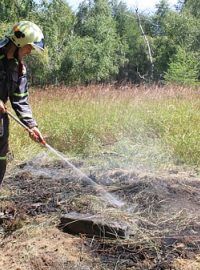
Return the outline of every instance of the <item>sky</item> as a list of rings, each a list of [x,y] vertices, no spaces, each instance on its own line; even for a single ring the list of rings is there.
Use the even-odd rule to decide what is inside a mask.
[[[134,8],[138,7],[140,11],[153,11],[155,7],[155,4],[161,2],[158,0],[123,0],[127,5],[130,8],[136,9]],[[67,0],[66,2],[74,9],[72,10],[76,10],[80,2],[81,4],[82,0]],[[173,7],[176,3],[177,5],[178,0],[168,0],[168,3]]]

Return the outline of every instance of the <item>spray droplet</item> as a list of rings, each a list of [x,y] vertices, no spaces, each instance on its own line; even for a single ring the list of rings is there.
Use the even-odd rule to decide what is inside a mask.
[[[112,205],[116,207],[122,207],[124,204],[125,203],[121,201],[111,194],[104,189],[103,186],[99,185],[79,169],[72,164],[68,159],[48,144],[45,144],[46,147],[53,153],[62,160],[66,162],[66,164],[70,167],[79,175],[81,179],[85,180],[91,184],[95,189],[97,192],[101,194],[102,198]]]

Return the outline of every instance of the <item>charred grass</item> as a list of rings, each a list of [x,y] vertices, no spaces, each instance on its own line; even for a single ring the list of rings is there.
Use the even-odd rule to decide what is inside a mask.
[[[116,208],[102,200],[98,193],[79,179],[60,161],[51,160],[45,155],[20,165],[5,181],[4,187],[13,189],[9,199],[5,196],[1,210],[4,214],[1,226],[4,230],[2,235],[5,239],[1,241],[1,252],[8,250],[8,242],[14,242],[15,249],[19,249],[19,239],[23,239],[24,246],[29,246],[25,250],[27,258],[28,269],[44,269],[48,267],[53,270],[68,269],[135,269],[139,270],[148,269],[171,269],[178,270],[180,265],[191,263],[198,266],[198,261],[200,240],[199,179],[186,174],[176,173],[155,175],[138,171],[117,169],[104,172],[101,176],[97,170],[95,181],[100,184],[106,184],[106,189],[116,196],[120,197],[125,202],[125,206],[120,209]],[[99,215],[105,226],[114,223],[128,226],[128,238],[123,239],[117,238],[112,240],[106,237],[95,237],[91,238],[86,235],[70,236],[62,232],[59,219],[60,215],[72,212],[82,214]],[[64,242],[60,243],[65,256],[57,252],[57,233],[60,239],[71,239],[70,247],[74,247],[76,241],[78,248],[78,260],[73,261],[68,258],[69,246]],[[41,252],[41,242],[45,242],[43,252]],[[83,169],[81,161],[78,166]],[[51,227],[55,231],[51,235]],[[77,240],[73,243],[74,236]],[[56,256],[53,261],[51,256]],[[25,258],[20,258],[24,262]],[[44,240],[46,236],[48,241]],[[20,257],[19,253],[16,258]]]
[[[2,262],[4,269],[40,270],[49,269],[53,270],[70,269],[112,269],[159,270],[163,269],[182,270],[200,270],[199,259],[200,233],[200,212],[199,208],[200,188],[198,175],[200,161],[199,148],[200,119],[199,111],[200,105],[199,90],[179,87],[141,87],[125,86],[121,87],[107,86],[93,86],[78,88],[52,87],[34,90],[31,94],[31,104],[40,128],[49,144],[71,157],[76,157],[72,162],[98,183],[104,185],[108,191],[125,201],[125,208],[115,209],[100,198],[98,193],[91,186],[84,183],[60,161],[46,160],[48,154],[30,140],[25,132],[13,122],[11,126],[11,149],[16,159],[10,163],[11,169],[9,170],[0,194],[1,203],[0,208],[0,230],[1,241],[0,248],[6,256]],[[94,215],[99,214],[105,224],[111,222],[123,223],[130,227],[129,239],[88,238],[86,235],[70,236],[62,232],[59,223],[59,216],[68,212],[87,213]],[[186,168],[187,172],[178,171]],[[42,242],[46,236],[47,241]]]

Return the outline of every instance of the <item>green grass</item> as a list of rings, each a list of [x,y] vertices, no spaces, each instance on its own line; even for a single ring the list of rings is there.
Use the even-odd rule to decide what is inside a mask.
[[[154,87],[147,89],[144,87],[138,88],[130,87],[126,89],[115,89],[112,87],[87,87],[89,88],[71,89],[65,89],[53,88],[45,90],[36,90],[31,93],[30,103],[35,117],[39,125],[40,129],[45,136],[48,143],[57,149],[69,155],[93,156],[101,154],[106,151],[116,152],[116,155],[122,156],[122,160],[126,160],[137,159],[138,163],[142,162],[163,164],[168,162],[170,163],[191,165],[196,166],[200,166],[200,104],[199,91],[190,89],[166,87],[161,89]],[[42,149],[29,139],[25,131],[12,121],[10,141],[11,149],[14,153],[17,161],[29,159]]]
[[[164,100],[158,104],[147,104],[147,106],[151,106],[152,110],[152,115],[145,116],[147,130],[152,128],[152,132],[159,137],[162,141],[169,149],[177,163],[184,163],[192,165],[200,165],[200,140],[199,142],[200,134],[200,114],[198,109],[198,105],[196,101],[181,100],[178,101],[173,99],[167,102]]]

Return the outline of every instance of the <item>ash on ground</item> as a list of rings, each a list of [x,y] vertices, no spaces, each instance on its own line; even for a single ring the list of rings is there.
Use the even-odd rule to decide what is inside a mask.
[[[102,222],[106,224],[113,223],[129,227],[129,239],[121,240],[117,242],[107,241],[100,239],[88,240],[88,246],[95,254],[100,256],[102,263],[107,265],[107,269],[112,266],[118,264],[118,269],[128,269],[128,267],[133,267],[130,269],[170,269],[173,260],[178,257],[189,258],[199,253],[200,237],[200,182],[198,177],[182,173],[174,172],[161,173],[156,175],[135,170],[128,170],[116,169],[96,174],[88,175],[94,181],[99,185],[101,185],[114,196],[125,202],[124,206],[120,208],[113,207],[110,203],[105,201],[94,186],[83,179],[74,172],[63,162],[49,159],[44,155],[20,165],[4,180],[4,188],[9,190],[9,196],[1,195],[1,213],[3,213],[17,216],[18,212],[28,216],[48,215],[55,214],[61,215],[72,212],[95,215],[101,216]],[[85,171],[85,166],[83,169],[83,162],[78,161],[74,161],[74,165],[80,169]],[[13,212],[7,207],[5,207],[7,201],[12,205]],[[148,262],[148,266],[144,266]]]

